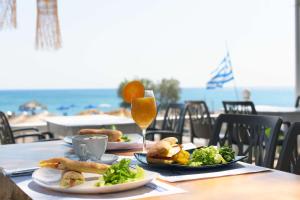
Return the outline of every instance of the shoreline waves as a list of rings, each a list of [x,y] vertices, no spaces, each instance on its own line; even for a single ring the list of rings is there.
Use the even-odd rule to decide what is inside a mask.
[[[119,105],[121,100],[117,95],[117,89],[52,89],[42,90],[0,90],[0,110],[4,112],[11,111],[17,114],[21,113],[18,109],[21,104],[28,101],[35,100],[47,106],[50,113],[61,115],[66,112],[69,115],[77,114],[84,110],[91,109],[97,109],[106,112],[119,109]],[[293,107],[296,98],[295,96],[293,87],[263,87],[259,88],[239,88],[237,89],[239,96],[238,100],[242,100],[242,93],[243,89],[248,89],[251,93],[251,100],[257,105],[269,105],[278,106]],[[224,88],[212,90],[207,90],[204,88],[182,88],[180,96],[181,97],[179,102],[183,102],[186,100],[205,100],[207,103],[211,111],[217,111],[221,109],[223,100],[237,100],[234,89],[232,88]],[[63,111],[58,109],[58,108],[63,106],[67,107],[71,107]]]

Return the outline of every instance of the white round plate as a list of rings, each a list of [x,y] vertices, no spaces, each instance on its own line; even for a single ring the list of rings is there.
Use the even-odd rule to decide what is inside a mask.
[[[126,183],[109,186],[96,187],[95,185],[100,175],[87,173],[83,173],[86,179],[85,183],[69,188],[64,188],[60,187],[59,182],[61,175],[61,170],[52,169],[46,168],[40,168],[35,171],[32,175],[33,181],[40,186],[51,190],[68,193],[88,194],[97,193],[112,193],[116,192],[125,191],[143,186],[155,179],[159,175],[153,172],[145,171],[145,177],[144,179]]]
[[[129,142],[108,142],[107,145],[107,150],[119,150],[136,149],[141,149],[142,147],[142,137],[140,134],[136,134],[132,133],[133,134],[126,134],[131,141]],[[68,144],[72,145],[72,140],[73,136],[67,136],[65,137],[64,138],[64,142]]]

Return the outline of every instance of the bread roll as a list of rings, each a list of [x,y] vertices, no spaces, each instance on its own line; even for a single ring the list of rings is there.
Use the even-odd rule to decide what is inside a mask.
[[[172,145],[176,145],[178,143],[178,139],[174,137],[168,137],[161,140],[162,141],[166,141],[170,143]]]
[[[108,137],[108,141],[111,142],[120,142],[123,134],[122,133],[122,132],[118,130],[106,129],[81,129],[79,132],[80,135],[85,135],[89,134],[94,135],[107,135]]]
[[[170,149],[172,149],[172,147],[170,143],[166,141],[159,141],[150,148],[147,153],[147,157],[166,157],[169,153]]]
[[[172,164],[174,161],[173,156],[179,152],[181,151],[181,147],[177,144],[178,140],[176,138],[172,137],[167,137],[169,138],[164,138],[164,139],[158,142],[149,149],[147,153],[147,162],[157,164]]]

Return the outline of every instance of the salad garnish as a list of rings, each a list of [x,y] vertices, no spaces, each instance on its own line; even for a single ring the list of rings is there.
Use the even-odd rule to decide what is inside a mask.
[[[213,146],[208,146],[210,147],[205,147],[198,149],[194,150],[190,157],[190,159],[188,163],[189,166],[195,167],[208,165],[225,164],[228,162],[232,161],[234,158],[234,152],[232,149],[232,148],[226,146],[218,148],[219,147]]]
[[[131,160],[129,159],[122,159],[121,161],[110,166],[103,175],[99,178],[99,182],[96,183],[96,186],[100,187],[103,186],[114,185],[119,184],[136,181],[137,180],[143,179],[145,175],[144,169],[136,165],[134,169],[130,167],[130,164]]]

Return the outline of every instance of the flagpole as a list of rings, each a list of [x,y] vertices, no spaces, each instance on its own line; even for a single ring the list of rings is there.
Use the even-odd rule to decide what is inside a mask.
[[[239,101],[239,97],[237,88],[236,79],[234,78],[233,80],[234,90],[237,101]],[[232,61],[230,57],[229,51],[227,43],[227,42],[226,40],[225,45],[228,56],[230,59],[231,66],[230,66],[232,69]],[[232,72],[233,74],[233,69]]]

